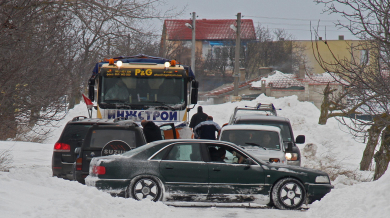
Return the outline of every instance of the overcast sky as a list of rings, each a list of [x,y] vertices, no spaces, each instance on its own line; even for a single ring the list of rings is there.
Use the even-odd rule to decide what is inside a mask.
[[[338,39],[338,35],[344,35],[346,39],[356,39],[347,30],[337,29],[334,24],[338,19],[345,20],[339,16],[322,13],[325,5],[318,5],[311,0],[165,0],[167,4],[167,9],[174,6],[178,9],[185,9],[183,14],[175,18],[180,19],[187,19],[191,18],[190,12],[196,12],[198,19],[236,19],[237,12],[241,12],[243,19],[253,19],[255,27],[259,24],[273,30],[279,28],[284,29],[295,37],[296,40],[311,40],[310,25],[311,20],[312,27],[317,25],[320,20],[320,25],[319,30],[320,36],[329,40]]]

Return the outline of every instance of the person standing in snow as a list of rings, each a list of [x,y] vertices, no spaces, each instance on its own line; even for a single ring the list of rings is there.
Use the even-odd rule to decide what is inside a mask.
[[[193,128],[199,124],[200,123],[207,120],[208,115],[203,112],[203,110],[202,106],[198,106],[197,111],[198,112],[194,114],[191,119],[189,127],[192,128]]]
[[[159,140],[162,140],[162,137],[160,128],[152,121],[142,120],[141,123],[145,137],[145,138],[147,142],[148,143]]]
[[[212,116],[208,116],[206,121],[204,121],[195,126],[194,131],[196,140],[197,139],[207,139],[216,140],[215,133],[216,132],[218,132],[218,135],[221,128],[217,123],[213,121],[213,117]]]

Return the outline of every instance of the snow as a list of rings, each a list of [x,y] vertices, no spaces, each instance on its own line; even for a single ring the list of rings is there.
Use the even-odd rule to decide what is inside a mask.
[[[292,123],[295,135],[306,135],[306,143],[299,146],[303,156],[302,165],[318,169],[327,166],[339,167],[339,170],[348,170],[354,174],[340,175],[331,182],[336,187],[320,201],[309,205],[308,210],[296,211],[287,211],[274,209],[235,207],[223,207],[223,205],[200,207],[190,207],[192,203],[183,203],[184,207],[176,207],[159,202],[141,201],[116,197],[112,197],[108,194],[93,188],[74,182],[52,177],[51,166],[52,149],[62,130],[67,121],[76,116],[88,116],[86,105],[82,103],[70,110],[65,119],[60,121],[49,129],[50,135],[43,143],[35,143],[16,141],[0,141],[0,153],[8,149],[14,158],[9,172],[0,172],[0,211],[1,217],[81,217],[203,217],[293,217],[347,217],[362,218],[373,216],[377,218],[386,217],[390,214],[390,205],[388,201],[390,197],[390,173],[388,172],[376,181],[371,181],[372,172],[362,172],[358,170],[365,144],[354,139],[343,126],[334,119],[330,119],[326,125],[322,126],[317,124],[320,112],[311,102],[298,102],[296,95],[277,99],[261,95],[255,100],[221,104],[217,105],[202,105],[205,113],[213,116],[215,121],[220,125],[226,124],[235,106],[255,106],[258,102],[265,103],[273,103],[279,110],[277,115],[289,118]],[[196,106],[190,113],[190,118],[196,111]]]
[[[304,87],[304,84],[296,79],[296,78],[295,74],[286,74],[279,71],[275,70],[268,76],[259,81],[254,82],[252,83],[252,87],[261,87],[262,80],[263,81],[265,81],[265,85],[269,87],[272,82],[272,86],[275,88],[287,88],[293,86]]]

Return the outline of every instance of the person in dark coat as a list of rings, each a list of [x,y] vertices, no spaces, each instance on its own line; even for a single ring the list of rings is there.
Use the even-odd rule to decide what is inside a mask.
[[[198,106],[197,110],[198,112],[193,115],[191,119],[189,127],[192,128],[193,128],[199,124],[200,123],[207,120],[208,115],[207,114],[203,112],[203,110],[202,106]]]
[[[212,116],[208,116],[206,121],[204,121],[200,123],[194,128],[195,138],[198,139],[209,139],[214,140],[216,139],[215,134],[215,132],[218,132],[218,135],[221,128],[217,123],[213,121],[213,117]]]
[[[159,140],[162,140],[161,130],[160,129],[154,122],[145,120],[142,120],[141,123],[146,140],[148,143]]]

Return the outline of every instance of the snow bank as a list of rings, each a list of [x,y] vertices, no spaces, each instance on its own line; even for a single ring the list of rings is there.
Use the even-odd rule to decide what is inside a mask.
[[[168,206],[160,202],[143,201],[139,202],[132,199],[117,198],[93,188],[74,182],[52,177],[51,166],[51,159],[54,144],[60,135],[65,124],[75,116],[88,116],[85,104],[83,103],[78,105],[68,113],[66,118],[50,129],[50,136],[44,144],[13,141],[0,141],[0,150],[10,150],[14,161],[10,172],[0,172],[0,209],[1,217],[13,218],[26,217],[81,217],[92,217],[96,218],[105,217],[215,217],[252,217],[261,216],[294,218],[295,217],[345,217],[364,218],[372,216],[378,218],[387,217],[390,212],[389,200],[390,173],[388,172],[377,181],[363,183],[342,175],[332,182],[336,187],[323,200],[313,203],[308,211],[286,211],[271,209],[221,208],[212,207],[202,208],[176,207]],[[227,123],[235,107],[254,106],[258,103],[272,103],[279,109],[277,115],[290,118],[295,135],[306,135],[306,143],[299,146],[303,154],[308,156],[303,158],[303,164],[309,167],[314,166],[321,161],[329,160],[329,157],[334,157],[339,165],[348,169],[357,171],[365,145],[354,140],[352,136],[334,119],[330,119],[326,125],[322,126],[317,124],[320,112],[314,105],[308,102],[298,102],[296,95],[277,99],[260,95],[256,100],[215,105],[203,105],[205,113],[213,116],[215,121],[221,125]],[[190,117],[196,112],[196,108],[190,112]]]
[[[362,217],[389,217],[390,211],[390,203],[389,205],[390,193],[388,190],[390,189],[390,173],[388,170],[379,180],[372,182],[368,182],[352,185],[354,186],[345,186],[342,188],[335,189],[325,196],[321,201],[317,201],[312,204],[308,213],[308,217],[327,218],[331,217],[336,218],[352,217],[357,218]]]

